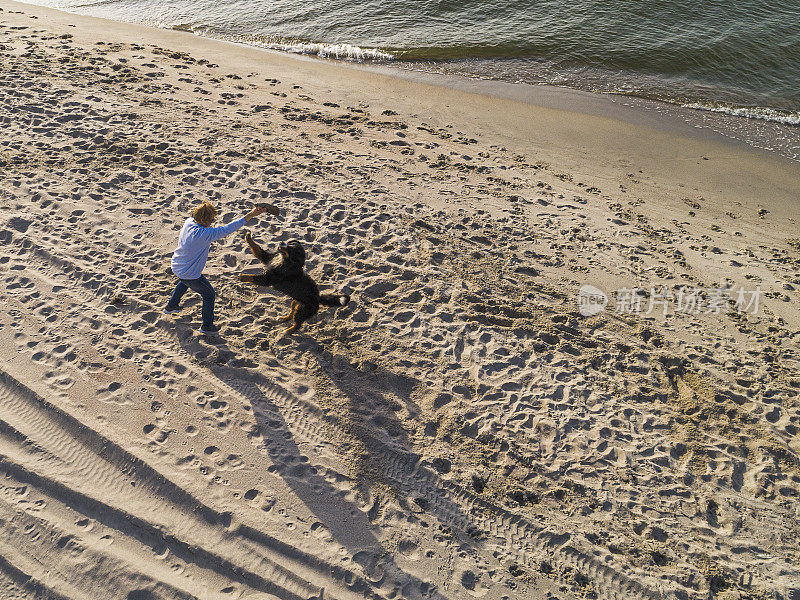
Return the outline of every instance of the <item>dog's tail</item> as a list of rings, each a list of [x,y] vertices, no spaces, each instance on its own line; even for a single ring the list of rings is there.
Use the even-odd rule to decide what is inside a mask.
[[[320,294],[320,304],[325,306],[329,306],[340,307],[347,305],[351,299],[349,295],[341,294]]]

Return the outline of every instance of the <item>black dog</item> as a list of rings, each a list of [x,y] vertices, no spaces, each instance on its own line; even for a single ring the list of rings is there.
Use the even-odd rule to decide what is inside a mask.
[[[347,305],[351,296],[342,294],[320,294],[316,284],[303,270],[305,259],[305,251],[299,241],[292,241],[281,247],[274,253],[266,252],[254,242],[249,231],[245,238],[252,252],[267,268],[261,275],[239,275],[240,280],[262,286],[270,286],[288,295],[292,300],[290,313],[279,320],[284,321],[293,320],[293,325],[283,333],[287,335],[298,330],[304,321],[317,314],[320,305],[340,307]]]

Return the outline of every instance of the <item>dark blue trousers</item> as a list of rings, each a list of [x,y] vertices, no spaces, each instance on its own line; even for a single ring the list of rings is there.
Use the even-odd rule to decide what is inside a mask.
[[[167,310],[174,310],[178,308],[181,298],[189,288],[201,295],[203,301],[202,308],[202,315],[203,327],[212,327],[214,320],[214,312],[215,292],[209,281],[202,275],[197,279],[180,279],[167,305]]]

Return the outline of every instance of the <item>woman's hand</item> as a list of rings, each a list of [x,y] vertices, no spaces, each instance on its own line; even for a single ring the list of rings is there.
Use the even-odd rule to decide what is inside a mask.
[[[258,206],[244,216],[245,220],[248,221],[266,212],[266,209],[260,206]]]

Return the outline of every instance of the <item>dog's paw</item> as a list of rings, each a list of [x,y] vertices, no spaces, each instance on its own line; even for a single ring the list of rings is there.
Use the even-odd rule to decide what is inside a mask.
[[[288,336],[290,336],[298,330],[298,327],[294,326],[291,326],[280,334],[279,338],[284,338]]]

